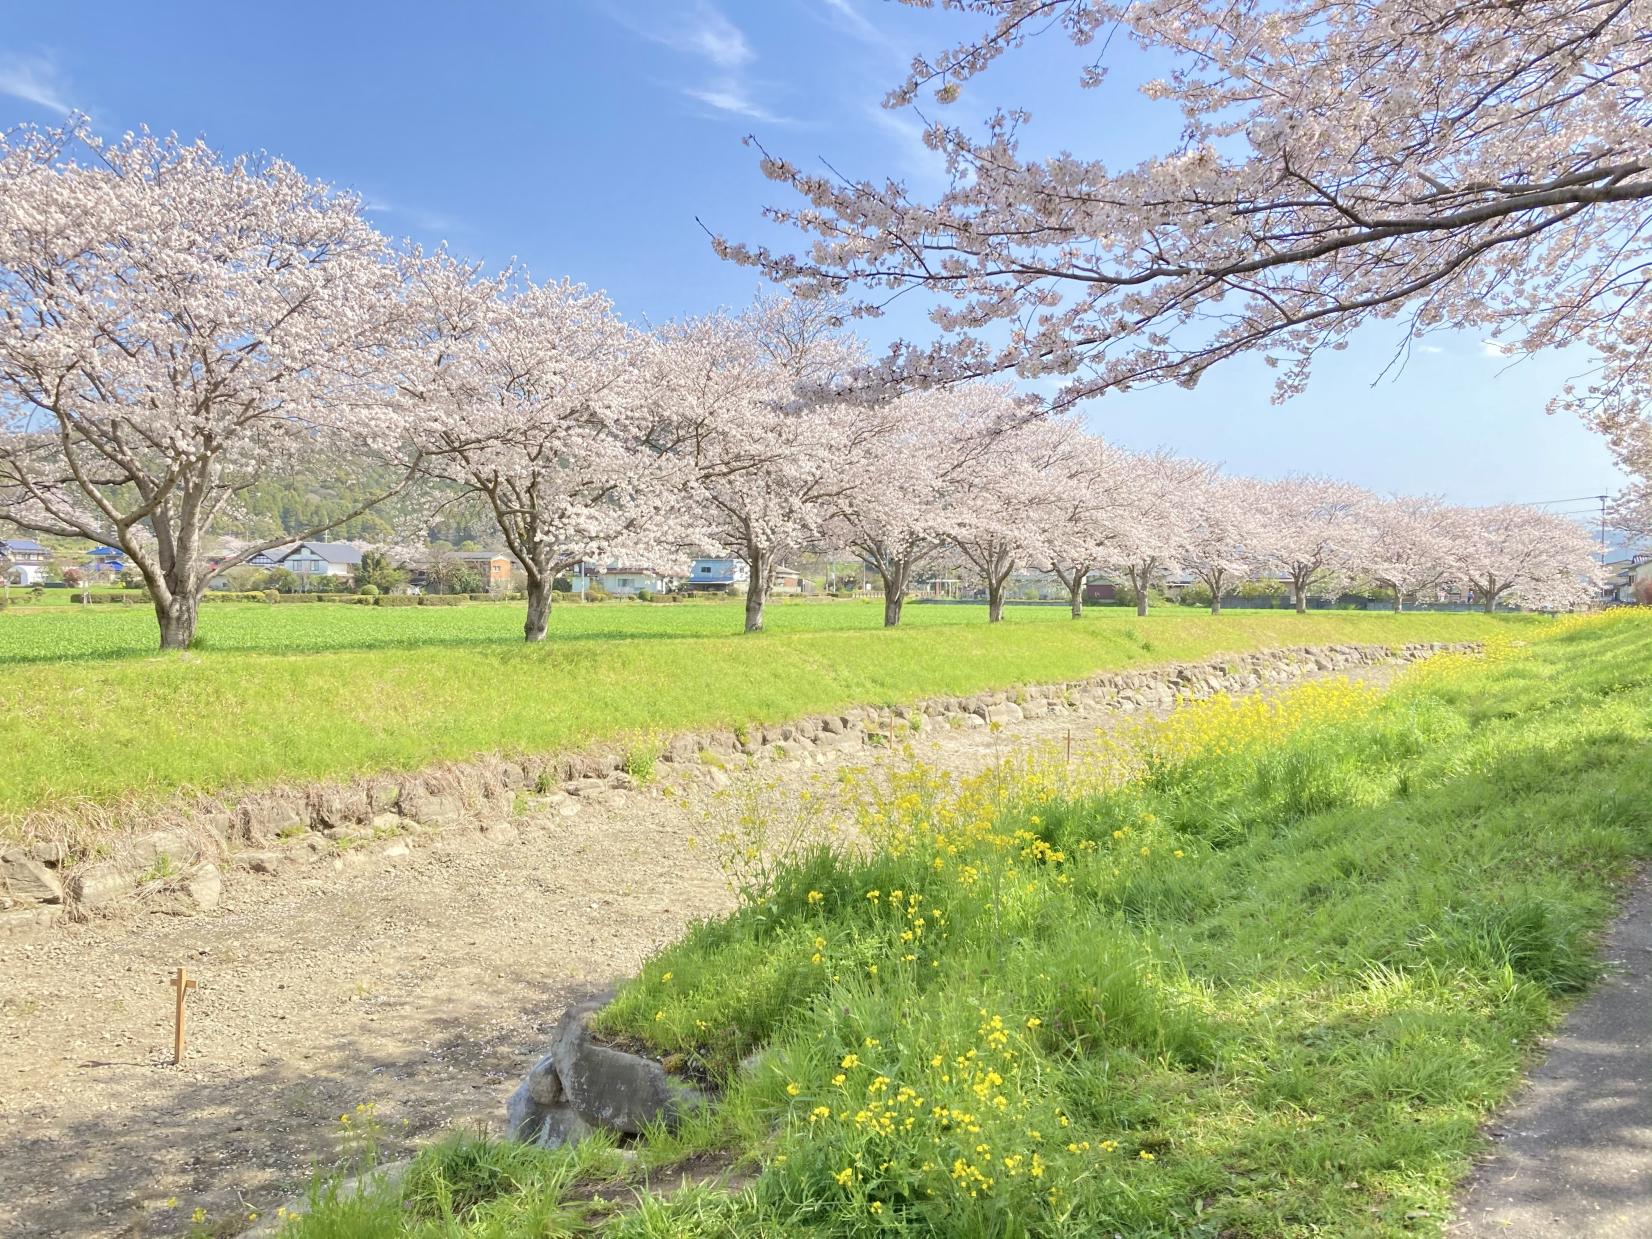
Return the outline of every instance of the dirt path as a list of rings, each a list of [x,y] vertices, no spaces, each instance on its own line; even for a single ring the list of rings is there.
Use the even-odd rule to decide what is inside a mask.
[[[1524,1092],[1493,1127],[1497,1148],[1475,1174],[1449,1233],[1455,1239],[1641,1239],[1652,1234],[1652,875],[1644,875],[1607,937],[1605,954],[1614,971],[1600,987],[1568,1015]]]
[[[857,745],[808,764],[735,771],[730,789],[626,793],[567,817],[552,812],[490,834],[451,833],[396,859],[365,859],[336,871],[319,864],[305,877],[236,875],[214,916],[188,920],[156,915],[70,928],[43,940],[0,947],[0,1235],[137,1236],[185,1231],[197,1206],[215,1221],[262,1213],[303,1186],[314,1163],[330,1163],[342,1150],[341,1115],[370,1102],[387,1132],[387,1155],[454,1123],[498,1123],[503,1101],[567,1004],[630,974],[693,919],[725,912],[733,900],[709,850],[685,845],[730,808],[727,798],[758,789],[778,801],[831,783],[842,768],[904,760]],[[913,741],[918,760],[962,772],[981,768],[1012,751],[1082,737],[1120,715],[1035,717],[998,730],[932,728]],[[200,981],[190,1006],[190,1054],[181,1068],[171,1067],[171,971],[183,963]],[[1375,666],[1363,678],[1384,680],[1392,669]]]

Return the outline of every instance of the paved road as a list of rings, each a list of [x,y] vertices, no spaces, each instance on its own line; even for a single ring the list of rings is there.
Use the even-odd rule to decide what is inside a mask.
[[[1449,1235],[1454,1239],[1649,1239],[1652,1235],[1652,874],[1640,881],[1608,937],[1605,951],[1614,973],[1567,1017],[1527,1088],[1496,1124],[1496,1150],[1474,1175]]]

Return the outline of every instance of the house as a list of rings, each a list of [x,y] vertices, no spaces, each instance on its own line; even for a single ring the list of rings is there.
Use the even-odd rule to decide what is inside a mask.
[[[301,542],[278,561],[280,566],[303,579],[320,576],[339,577],[352,577],[361,561],[361,550],[346,543]]]
[[[98,546],[91,551],[82,568],[88,579],[101,580],[110,580],[118,577],[128,568],[128,562],[124,552],[112,547]]]
[[[1624,580],[1618,601],[1643,605],[1652,605],[1652,553],[1641,553],[1633,557],[1622,574]]]
[[[653,569],[644,567],[610,566],[596,572],[593,578],[607,594],[623,597],[634,596],[642,592],[661,593],[669,591],[674,585],[673,579]]]
[[[270,569],[280,566],[283,559],[297,549],[299,543],[278,545],[256,553],[246,561],[246,565],[253,568]]]
[[[1117,583],[1096,579],[1087,579],[1084,585],[1082,596],[1083,602],[1090,604],[1115,602],[1118,598]]]
[[[744,592],[749,581],[749,567],[739,558],[700,558],[693,561],[688,578],[682,583],[685,589],[696,592]]]
[[[774,571],[771,592],[785,594],[806,592],[807,587],[801,573],[793,569],[778,565]]]
[[[33,539],[18,538],[0,541],[0,571],[10,583],[29,586],[45,583],[47,568],[53,552]]]
[[[468,552],[455,552],[452,557],[474,571],[482,581],[486,592],[506,592],[510,587],[513,574],[517,566],[516,560],[502,551],[472,551]]]

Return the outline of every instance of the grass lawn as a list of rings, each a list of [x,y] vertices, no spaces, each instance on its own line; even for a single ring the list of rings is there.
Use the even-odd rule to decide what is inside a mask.
[[[882,630],[880,606],[855,602],[779,604],[770,608],[770,632],[744,637],[738,604],[562,606],[554,612],[549,642],[528,648],[519,640],[520,607],[500,605],[391,609],[338,605],[215,604],[202,609],[200,650],[181,655],[147,653],[155,628],[148,610],[115,607],[0,613],[0,830],[31,810],[196,789],[206,790],[400,769],[490,752],[543,753],[610,740],[631,745],[674,731],[749,721],[776,721],[856,703],[887,704],[1021,683],[1077,678],[1106,668],[1292,644],[1477,639],[1494,632],[1542,626],[1536,617],[1427,614],[1237,612],[1215,618],[1179,608],[1142,619],[1123,609],[1098,609],[1076,623],[1059,608],[1011,608],[1005,623],[989,627],[981,607],[913,606],[900,630]]]
[[[727,921],[699,925],[645,968],[601,1017],[604,1028],[727,1085],[719,1104],[677,1131],[646,1136],[626,1158],[601,1138],[555,1153],[461,1134],[425,1150],[399,1187],[329,1200],[288,1232],[306,1239],[387,1236],[649,1235],[1203,1236],[1438,1235],[1488,1109],[1510,1093],[1532,1040],[1597,973],[1594,940],[1625,877],[1652,849],[1652,621],[1623,614],[1555,625],[1525,646],[1502,642],[1487,660],[1447,658],[1411,672],[1388,694],[1332,682],[1304,686],[1272,705],[1216,699],[1137,726],[1089,756],[1080,774],[1032,763],[954,784],[920,771],[862,819],[878,843],[871,851],[796,854]],[[632,1198],[620,1184],[715,1151],[749,1173],[745,1186]]]
[[[154,638],[148,610],[116,607],[0,613],[0,823],[30,811],[191,789],[204,790],[407,768],[489,752],[547,752],[605,741],[637,743],[672,731],[747,721],[775,721],[855,703],[887,704],[1021,683],[1075,678],[1106,668],[1289,644],[1478,639],[1488,633],[1545,623],[1533,617],[1429,614],[1238,612],[1215,618],[1178,608],[1141,619],[1122,609],[1098,609],[1076,623],[1059,608],[1012,608],[1004,625],[988,626],[979,607],[913,607],[900,630],[884,631],[878,605],[849,602],[776,604],[764,635],[739,636],[740,604],[565,606],[554,611],[550,641],[528,648],[519,640],[520,607],[501,605],[391,609],[352,606],[225,604],[203,608],[200,649],[183,656],[143,652]]]

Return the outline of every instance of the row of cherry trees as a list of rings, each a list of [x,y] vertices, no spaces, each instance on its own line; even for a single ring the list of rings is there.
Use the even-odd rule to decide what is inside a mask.
[[[1127,578],[1141,596],[1176,569],[1196,574],[1216,597],[1248,575],[1287,575],[1300,601],[1338,574],[1364,573],[1404,596],[1449,578],[1485,599],[1558,607],[1580,596],[1592,549],[1577,527],[1524,509],[1454,510],[1429,500],[1383,501],[1328,481],[1253,482],[1170,456],[1128,454],[988,381],[936,387],[872,383],[865,354],[830,300],[780,299],[641,331],[625,323],[603,295],[510,270],[490,275],[447,254],[392,244],[362,219],[360,205],[277,162],[227,161],[205,146],[138,134],[108,145],[80,132],[22,130],[0,145],[0,498],[6,520],[36,532],[118,545],[146,579],[165,648],[188,647],[207,580],[273,544],[255,542],[213,562],[207,553],[248,492],[311,454],[398,465],[399,486],[362,497],[362,510],[395,494],[465,495],[486,506],[527,577],[526,639],[545,637],[555,578],[581,562],[616,555],[665,561],[719,549],[749,565],[746,629],[758,630],[777,565],[809,546],[851,547],[880,573],[892,626],[918,573],[947,555],[962,558],[985,583],[994,621],[1016,568],[1050,568],[1068,585],[1077,611],[1086,579],[1103,571]]]

